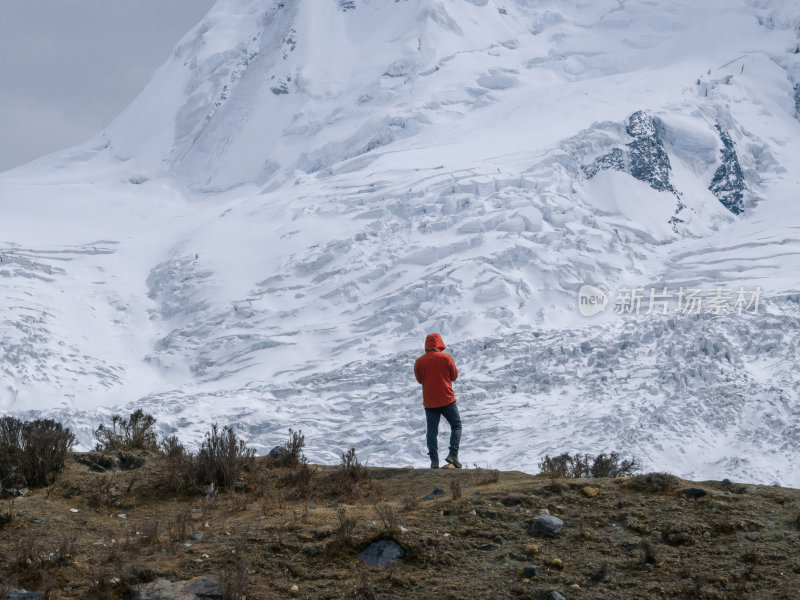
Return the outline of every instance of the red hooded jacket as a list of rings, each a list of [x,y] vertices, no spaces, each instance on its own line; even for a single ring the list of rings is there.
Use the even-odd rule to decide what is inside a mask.
[[[417,359],[414,366],[414,371],[417,381],[423,386],[423,404],[425,408],[436,408],[446,406],[455,402],[456,400],[451,383],[457,379],[458,373],[454,360],[450,355],[442,352],[446,347],[441,337],[437,332],[426,336],[425,346],[426,354]]]

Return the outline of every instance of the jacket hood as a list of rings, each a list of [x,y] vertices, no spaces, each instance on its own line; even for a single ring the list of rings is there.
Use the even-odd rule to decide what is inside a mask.
[[[427,335],[425,342],[425,348],[426,352],[430,350],[437,349],[435,350],[443,351],[446,347],[440,334],[436,333],[432,333]]]

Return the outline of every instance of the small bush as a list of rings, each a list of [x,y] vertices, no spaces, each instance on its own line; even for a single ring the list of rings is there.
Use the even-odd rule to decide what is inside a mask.
[[[572,455],[565,453],[555,457],[545,456],[539,463],[540,474],[553,480],[567,478],[610,477],[614,478],[630,476],[641,468],[635,459],[621,460],[618,453],[613,452],[607,455],[602,453],[596,457],[586,454],[578,454]]]
[[[98,440],[97,450],[112,450],[124,448],[144,449],[155,450],[159,448],[156,433],[154,427],[157,420],[151,415],[146,413],[141,409],[137,409],[125,419],[118,415],[113,415],[111,429],[102,424],[95,430],[95,436]]]
[[[294,489],[287,495],[291,499],[306,501],[307,502],[311,497],[316,488],[317,483],[316,472],[315,468],[309,467],[308,464],[301,462],[292,469],[285,473],[281,480],[283,484]]]
[[[547,454],[539,464],[540,473],[553,479],[560,479],[572,476],[572,467],[574,460],[567,452],[558,456],[552,458]]]
[[[234,550],[231,554],[222,574],[221,580],[223,588],[222,600],[244,600],[246,597],[246,591],[251,579],[250,574],[250,566],[247,559],[248,553],[248,547],[246,539],[237,540]]]
[[[5,527],[13,521],[14,517],[14,505],[12,500],[10,504],[6,506],[0,506],[0,530],[4,529]]]
[[[301,453],[305,445],[305,439],[301,431],[296,432],[290,428],[289,431],[289,438],[283,446],[277,446],[271,450],[268,456],[272,466],[281,467],[293,467],[298,465],[307,463],[307,458]]]
[[[161,448],[166,458],[166,466],[161,486],[175,494],[189,494],[200,490],[197,460],[179,440],[177,436],[173,435],[161,441]]]
[[[7,416],[0,418],[0,488],[40,487],[49,485],[54,482],[57,474],[64,466],[68,453],[75,443],[75,437],[68,428],[53,420],[45,419],[23,422],[13,417]]]
[[[154,520],[150,520],[144,523],[138,528],[141,534],[142,543],[149,546],[160,544],[161,523],[156,519]]]
[[[192,521],[191,514],[187,511],[181,511],[176,514],[174,519],[168,522],[167,526],[167,530],[170,540],[176,543],[185,541],[189,533]]]
[[[450,480],[450,486],[451,498],[454,500],[459,500],[462,496],[461,482],[456,479]]]
[[[220,430],[215,423],[202,444],[197,456],[198,475],[201,483],[206,484],[213,484],[222,490],[231,491],[244,470],[250,467],[256,450],[247,448],[244,441],[239,439],[233,429],[227,426]]]
[[[402,510],[410,512],[416,510],[421,506],[419,499],[413,495],[409,495],[401,500]]]
[[[613,452],[608,455],[602,453],[595,458],[590,469],[591,476],[597,478],[611,478],[628,477],[640,470],[640,466],[635,459],[630,459],[620,460],[619,453]]]
[[[642,560],[646,564],[654,564],[658,563],[656,550],[652,543],[646,540],[642,540],[641,546]]]
[[[341,463],[339,466],[340,471],[351,480],[356,481],[368,480],[369,476],[367,470],[366,465],[362,465],[357,458],[355,449],[351,448],[347,453],[342,452],[341,457]]]
[[[75,549],[77,544],[77,536],[73,533],[64,533],[59,536],[56,541],[52,552],[49,559],[59,565],[66,565],[70,563],[75,553]]]
[[[338,525],[335,531],[335,542],[338,547],[342,547],[351,546],[353,541],[352,537],[355,530],[356,522],[352,517],[348,517],[347,514],[346,508],[342,507],[338,507],[336,510]]]
[[[383,525],[384,530],[389,533],[395,533],[399,531],[399,524],[397,512],[394,507],[386,503],[380,503],[375,506],[376,515],[379,518]]]
[[[385,485],[378,481],[370,479],[368,489],[368,497],[369,501],[375,504],[385,502],[387,497],[388,491]]]
[[[116,484],[116,480],[114,476],[109,477],[97,476],[93,484],[88,491],[87,496],[87,501],[91,507],[106,507],[111,506],[116,500],[117,491]]]
[[[341,457],[341,462],[337,469],[333,474],[334,490],[339,497],[350,500],[356,499],[362,496],[359,484],[370,479],[366,466],[361,464],[357,458],[355,449],[351,448],[348,452],[342,452]]]
[[[477,485],[487,485],[497,483],[499,482],[500,474],[498,470],[494,469],[485,469],[481,468],[474,464],[474,469],[472,473],[472,477]]]
[[[14,545],[14,563],[19,568],[29,568],[33,570],[38,570],[47,555],[47,550],[41,538],[33,535],[27,535],[27,536],[16,539]]]
[[[665,493],[670,492],[678,488],[680,483],[679,479],[673,475],[666,473],[650,473],[636,475],[629,481],[628,486],[637,491],[651,493]]]

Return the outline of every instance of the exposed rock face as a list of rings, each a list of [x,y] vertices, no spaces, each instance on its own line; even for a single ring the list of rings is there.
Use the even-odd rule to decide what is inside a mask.
[[[637,111],[629,116],[626,125],[626,132],[634,139],[626,145],[627,151],[616,147],[608,153],[598,158],[590,164],[583,167],[584,174],[591,179],[601,170],[612,169],[629,173],[634,177],[649,184],[654,190],[678,193],[670,181],[671,165],[653,117],[645,111]]]
[[[709,189],[729,211],[735,214],[740,214],[744,211],[743,196],[746,186],[743,172],[736,153],[734,144],[729,134],[717,124],[723,146],[721,153],[722,162],[715,172]]]
[[[646,182],[655,190],[677,192],[670,182],[671,167],[668,155],[664,149],[662,141],[658,134],[654,120],[650,115],[643,111],[638,111],[629,117],[626,129],[627,133],[633,137],[633,141],[627,144],[630,174],[637,179]]]
[[[800,121],[800,83],[797,83],[794,88],[795,93],[794,96],[796,111],[796,116]]]

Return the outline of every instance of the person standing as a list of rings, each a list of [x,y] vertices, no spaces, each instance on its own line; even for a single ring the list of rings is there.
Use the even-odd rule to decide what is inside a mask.
[[[449,455],[444,460],[456,468],[463,467],[458,459],[458,453],[462,428],[460,416],[456,404],[456,400],[451,383],[457,379],[458,373],[454,360],[450,355],[443,352],[446,347],[439,333],[428,334],[425,341],[425,354],[415,361],[414,372],[416,379],[422,386],[423,404],[426,413],[427,429],[427,444],[432,468],[439,468],[438,449],[437,439],[440,417],[444,416],[450,427]]]

